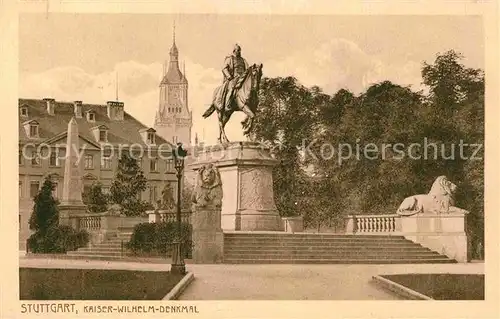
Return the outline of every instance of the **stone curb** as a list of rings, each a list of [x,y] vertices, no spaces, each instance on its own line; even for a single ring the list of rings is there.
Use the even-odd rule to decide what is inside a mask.
[[[433,300],[432,298],[411,289],[404,286],[382,277],[377,275],[372,277],[372,278],[378,285],[383,287],[405,298],[412,300]]]
[[[190,272],[188,272],[179,282],[162,300],[177,300],[185,289],[186,289],[189,285],[194,279],[194,273]]]

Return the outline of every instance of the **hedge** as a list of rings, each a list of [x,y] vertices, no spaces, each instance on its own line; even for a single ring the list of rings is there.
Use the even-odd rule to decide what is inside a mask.
[[[134,255],[160,255],[167,256],[171,255],[172,244],[177,236],[177,222],[171,222],[151,223],[147,222],[136,225],[130,240],[126,245],[127,248],[131,250]],[[192,250],[192,226],[187,223],[181,223],[181,233],[183,238],[185,258],[190,258]]]
[[[85,247],[89,241],[89,235],[85,230],[77,231],[69,226],[59,225],[49,227],[47,230],[34,232],[27,240],[27,251],[34,253],[65,253],[68,251],[74,251],[81,247]]]

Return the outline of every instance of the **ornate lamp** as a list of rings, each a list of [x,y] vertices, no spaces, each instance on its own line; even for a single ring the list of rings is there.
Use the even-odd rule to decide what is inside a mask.
[[[172,151],[172,155],[174,160],[174,166],[176,170],[177,184],[177,209],[176,213],[177,225],[177,235],[175,240],[173,244],[172,259],[171,270],[172,273],[185,274],[186,272],[184,260],[184,256],[182,250],[182,245],[183,239],[181,233],[181,183],[183,174],[184,166],[184,159],[187,154],[187,151],[183,149],[181,143],[177,143],[177,148]]]

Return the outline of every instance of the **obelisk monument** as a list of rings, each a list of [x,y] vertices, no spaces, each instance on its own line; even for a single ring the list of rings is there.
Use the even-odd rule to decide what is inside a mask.
[[[71,226],[76,229],[78,229],[77,220],[70,217],[80,215],[87,212],[87,208],[82,199],[82,167],[79,158],[80,147],[79,146],[79,138],[78,125],[76,119],[73,117],[68,124],[66,147],[65,165],[62,198],[59,207],[60,224]]]

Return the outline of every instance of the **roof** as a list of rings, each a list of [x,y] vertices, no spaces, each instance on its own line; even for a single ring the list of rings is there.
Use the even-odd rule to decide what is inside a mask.
[[[91,141],[96,141],[92,129],[104,125],[108,128],[108,143],[115,144],[126,144],[130,145],[136,143],[146,146],[140,131],[149,128],[124,111],[124,120],[112,120],[107,117],[107,105],[87,104],[82,104],[82,111],[85,112],[91,110],[95,111],[95,121],[91,122],[87,122],[86,118],[76,118],[80,136]],[[67,130],[69,121],[74,117],[74,107],[73,102],[64,102],[56,101],[54,109],[55,115],[48,115],[46,108],[47,102],[42,99],[19,99],[19,106],[25,105],[29,107],[28,118],[19,116],[19,142],[22,143],[34,141],[27,136],[23,126],[25,122],[36,120],[39,124],[39,140],[43,141],[48,140],[58,135],[64,134]],[[166,144],[173,145],[156,134],[156,144]]]
[[[186,78],[180,70],[177,61],[171,61],[169,65],[169,67],[166,74],[163,78],[161,82],[161,84],[172,84],[177,83],[186,84],[188,83]]]

